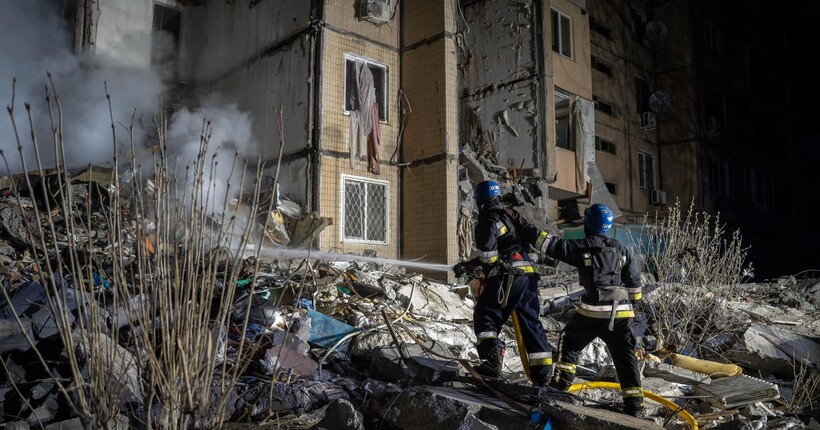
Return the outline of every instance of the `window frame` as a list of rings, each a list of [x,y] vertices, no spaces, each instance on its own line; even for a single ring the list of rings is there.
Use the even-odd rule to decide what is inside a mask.
[[[617,113],[617,109],[613,102],[609,101],[610,100],[603,99],[593,94],[594,109],[597,111],[607,115],[613,118],[617,118],[618,117]],[[600,108],[603,105],[608,106],[609,111]]]
[[[339,190],[340,196],[340,217],[341,221],[340,226],[340,234],[341,242],[346,243],[354,243],[380,245],[388,246],[390,243],[390,181],[374,179],[352,175],[342,174],[340,178],[340,186]],[[348,180],[365,184],[365,192],[364,203],[365,201],[364,215],[365,219],[363,227],[363,239],[347,237],[345,233],[346,221],[346,198],[345,185]],[[370,217],[367,209],[367,184],[372,184],[384,186],[384,210],[385,222],[384,241],[372,240],[367,239],[367,219]]]
[[[368,67],[373,66],[382,69],[384,72],[383,94],[385,100],[383,106],[380,102],[380,109],[384,108],[384,119],[380,118],[380,123],[385,124],[389,124],[389,106],[390,98],[389,87],[390,89],[389,68],[387,65],[356,54],[346,53],[344,55],[344,68],[343,91],[342,109],[345,116],[349,116],[351,111],[347,109],[347,90],[348,86],[347,71],[348,70],[347,65],[348,61],[358,62],[361,61]]]
[[[613,65],[605,60],[601,59],[601,58],[591,54],[591,67],[609,78],[614,80],[614,74]]]
[[[655,188],[656,182],[656,169],[657,171],[655,155],[651,153],[643,151],[638,151],[639,161],[638,165],[639,171],[639,188],[643,190],[650,190]],[[645,162],[641,160],[648,157],[651,161],[652,178],[652,182],[650,185],[648,180],[643,173],[644,171],[643,167]]]
[[[619,195],[619,188],[618,183],[610,181],[605,180],[604,183],[606,188],[611,195],[615,196]]]
[[[553,27],[552,36],[558,35],[559,37],[557,44],[554,36],[553,38],[553,51],[571,60],[574,60],[574,48],[573,25],[572,18],[568,15],[554,8],[551,8],[551,14],[555,13],[558,18],[556,21],[558,24],[557,32]],[[569,55],[567,55],[563,52],[561,52],[563,47],[561,35],[562,31],[561,19],[562,17],[567,19],[569,27],[568,35],[569,33]],[[559,50],[554,50],[556,45]],[[552,14],[551,16],[551,25],[552,23]]]
[[[598,151],[613,155],[617,155],[617,146],[614,140],[600,136],[595,135],[595,147],[596,151]],[[612,150],[604,149],[603,148],[602,142],[606,142],[607,146]]]

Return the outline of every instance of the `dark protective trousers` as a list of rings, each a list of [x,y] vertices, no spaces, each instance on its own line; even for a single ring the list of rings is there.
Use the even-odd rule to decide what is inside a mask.
[[[510,290],[510,294],[506,308],[502,309],[499,299],[499,291],[504,289],[505,276],[495,276],[488,279],[474,309],[474,328],[480,345],[484,341],[496,341],[500,329],[509,318],[514,310],[518,312],[521,334],[529,357],[539,357],[536,359],[530,358],[530,364],[531,376],[534,382],[546,382],[551,362],[551,358],[544,360],[544,356],[551,356],[547,338],[539,317],[540,313],[540,304],[538,296],[538,277],[521,275],[514,277]],[[479,348],[480,354],[483,348]]]
[[[625,400],[632,392],[628,389],[641,387],[639,367],[635,351],[636,341],[632,331],[633,318],[620,318],[615,320],[613,331],[608,330],[609,319],[588,317],[580,314],[575,314],[572,319],[565,327],[560,336],[556,366],[555,384],[557,388],[566,389],[570,386],[575,375],[575,366],[582,350],[597,337],[601,338],[605,343],[613,360]]]

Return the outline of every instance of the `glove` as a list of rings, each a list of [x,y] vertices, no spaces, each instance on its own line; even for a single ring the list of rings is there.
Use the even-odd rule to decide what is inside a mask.
[[[468,273],[472,273],[474,268],[473,262],[469,261],[461,262],[453,266],[453,271],[458,278]]]

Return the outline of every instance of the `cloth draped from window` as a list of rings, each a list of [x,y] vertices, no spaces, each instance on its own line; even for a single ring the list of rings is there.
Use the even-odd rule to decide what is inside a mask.
[[[380,174],[379,154],[380,142],[379,106],[376,100],[374,82],[370,69],[362,62],[357,62],[356,67],[358,94],[358,103],[350,113],[349,146],[351,167],[354,167],[356,159],[363,158],[367,154],[369,171],[375,174]]]
[[[609,207],[615,217],[622,215],[619,209],[608,189],[595,161],[595,117],[594,102],[575,95],[572,115],[575,126],[576,152],[576,184],[580,193],[586,193],[588,185],[592,187],[590,194],[590,204],[600,203]]]

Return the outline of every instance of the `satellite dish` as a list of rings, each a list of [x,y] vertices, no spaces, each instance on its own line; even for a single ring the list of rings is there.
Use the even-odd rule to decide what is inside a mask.
[[[670,95],[666,92],[658,90],[649,95],[649,106],[651,110],[657,114],[661,114],[667,112],[671,106],[671,99]]]
[[[647,39],[653,42],[658,42],[664,40],[668,34],[668,30],[666,26],[663,22],[656,20],[652,20],[645,25],[644,34]]]

